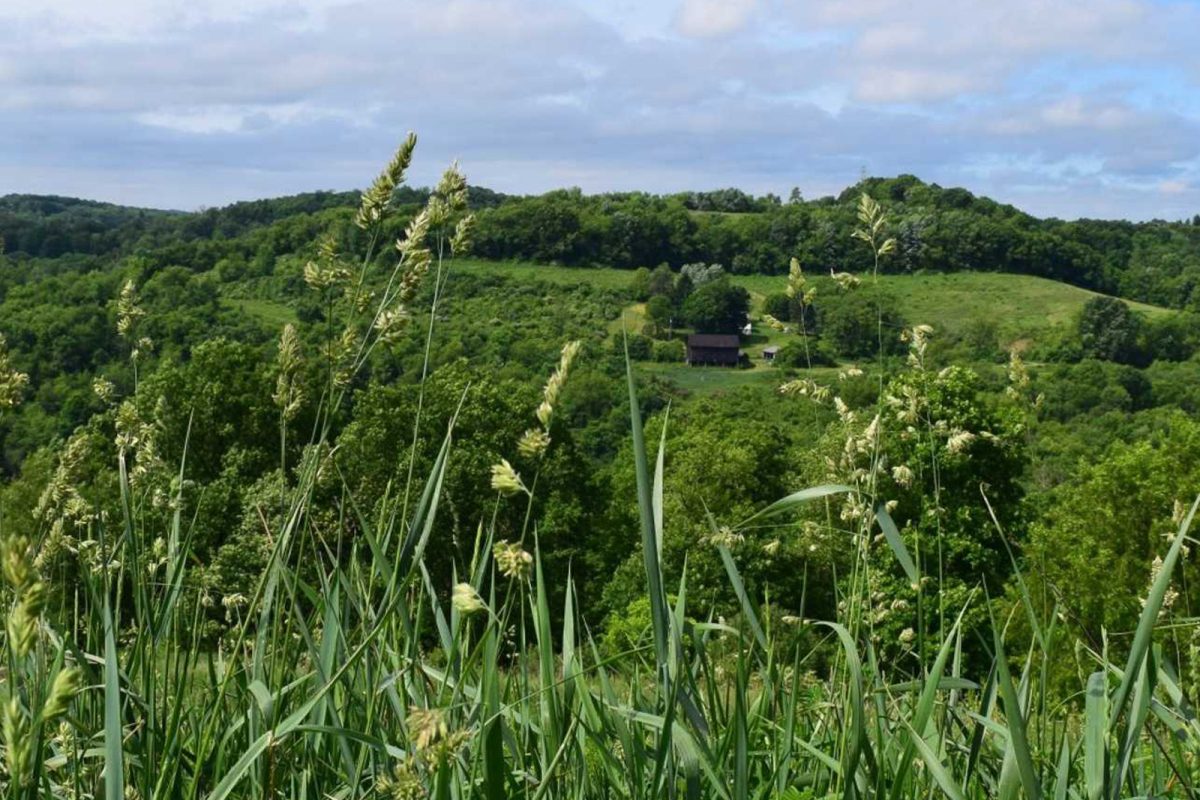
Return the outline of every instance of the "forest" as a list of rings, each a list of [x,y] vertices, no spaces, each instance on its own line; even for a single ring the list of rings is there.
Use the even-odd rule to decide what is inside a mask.
[[[471,186],[454,167],[432,188],[405,186],[412,139],[364,192],[318,192],[191,212],[139,209],[58,196],[0,197],[0,542],[5,584],[4,797],[701,797],[744,798],[1193,796],[1200,774],[1200,598],[1190,528],[1200,481],[1200,221],[1041,220],[1010,206],[907,176],[864,179],[835,197],[755,197],[740,191],[513,196]],[[740,367],[689,366],[687,337],[698,332],[740,335]]]

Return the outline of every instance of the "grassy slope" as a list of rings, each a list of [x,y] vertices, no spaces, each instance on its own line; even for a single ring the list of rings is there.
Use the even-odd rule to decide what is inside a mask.
[[[269,300],[240,298],[222,298],[221,303],[228,308],[235,308],[250,316],[274,327],[282,328],[285,324],[298,322],[295,310],[287,305]]]
[[[992,319],[999,325],[1002,335],[1011,338],[1035,338],[1041,332],[1067,324],[1087,300],[1097,295],[1089,290],[1034,276],[997,273],[959,273],[880,276],[881,283],[897,297],[902,315],[912,323],[924,322],[949,332],[960,330],[973,320]],[[601,268],[575,268],[533,264],[470,261],[461,263],[459,268],[486,274],[503,274],[518,278],[535,278],[562,285],[587,282],[606,288],[623,288],[629,286],[630,271]],[[757,305],[766,294],[783,290],[783,276],[746,275],[734,277],[734,281],[750,290]],[[1151,315],[1170,313],[1168,309],[1131,301],[1134,310]],[[831,284],[826,280],[818,279],[822,291],[828,291]]]
[[[1070,323],[1083,304],[1097,293],[1035,276],[994,273],[955,273],[881,276],[880,281],[896,298],[901,312],[910,324],[926,323],[945,333],[954,333],[981,319],[994,321],[1005,344],[1018,340],[1034,341]],[[683,389],[703,393],[744,386],[771,386],[779,381],[779,371],[761,361],[762,348],[770,344],[781,344],[794,338],[756,323],[754,336],[742,343],[754,366],[750,369],[691,368],[681,364],[645,363],[640,368],[670,380]],[[456,262],[455,269],[471,274],[505,276],[519,281],[538,280],[565,287],[586,283],[604,289],[624,289],[630,285],[630,271],[605,268],[576,268],[521,262],[496,262],[469,260]],[[734,281],[751,291],[755,318],[766,295],[784,288],[783,276],[734,276]],[[639,303],[627,307],[609,324],[609,334],[618,335],[624,325],[628,331],[640,331],[644,318],[644,305]],[[1133,309],[1149,315],[1172,313],[1167,309],[1131,302]],[[817,276],[818,293],[836,291],[830,279]],[[268,313],[278,309],[247,309]]]

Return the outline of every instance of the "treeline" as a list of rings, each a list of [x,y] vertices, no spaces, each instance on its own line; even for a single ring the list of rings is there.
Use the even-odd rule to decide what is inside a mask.
[[[865,271],[873,267],[868,253],[847,234],[855,227],[855,201],[864,190],[886,205],[897,244],[896,255],[883,267],[890,272],[939,271],[993,271],[1037,275],[1108,293],[1175,307],[1200,308],[1200,216],[1187,223],[1041,219],[959,188],[946,189],[908,175],[890,179],[869,179],[835,197],[806,201],[753,200],[726,192],[659,196],[642,193],[586,195],[576,189],[511,200],[481,217],[476,252],[488,258],[541,261],[580,266],[652,267],[664,262],[674,267],[693,262],[720,263],[734,273],[782,273],[795,255],[812,271]]]
[[[477,256],[581,266],[631,268],[716,262],[732,273],[782,274],[793,255],[811,272],[862,272],[873,267],[868,253],[848,235],[855,225],[855,201],[864,190],[886,206],[897,248],[883,268],[890,272],[994,271],[1036,275],[1111,294],[1177,308],[1200,310],[1200,214],[1189,222],[1145,222],[1042,219],[960,188],[946,188],[904,176],[866,179],[838,196],[805,201],[795,191],[786,203],[776,196],[754,197],[735,189],[660,195],[637,192],[588,195],[577,189],[556,190],[539,196],[515,197],[472,187],[469,204],[479,213],[474,248]],[[316,192],[183,214],[144,210],[62,198],[11,195],[0,199],[0,232],[6,252],[17,258],[55,258],[65,255],[144,255],[158,262],[205,272],[224,260],[235,273],[266,274],[275,258],[296,252],[330,227],[338,227],[349,248],[357,247],[350,222],[358,192]],[[400,234],[407,217],[428,198],[428,189],[398,189],[394,204],[401,211],[385,233]]]
[[[201,240],[228,240],[300,215],[314,215],[332,209],[352,210],[359,202],[359,191],[319,191],[284,197],[249,201],[189,213],[129,207],[67,197],[14,194],[0,197],[0,252],[32,258],[57,258],[64,255],[123,255],[150,249],[170,249],[176,245],[192,245]],[[429,188],[400,187],[393,200],[399,206],[419,206],[428,201]],[[470,201],[475,208],[492,208],[505,200],[506,196],[484,188],[470,188]]]

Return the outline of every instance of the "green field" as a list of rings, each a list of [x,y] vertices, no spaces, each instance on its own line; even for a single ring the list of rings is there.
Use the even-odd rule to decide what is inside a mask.
[[[497,275],[522,280],[540,280],[561,285],[572,285],[587,284],[606,289],[627,289],[633,273],[627,269],[568,267],[517,261],[496,262],[471,259],[455,260],[452,269],[484,275]]]
[[[287,323],[297,323],[297,315],[293,308],[283,303],[261,299],[233,298],[222,298],[221,302],[226,308],[237,309],[251,317],[274,326],[281,327]]]
[[[1067,284],[1029,275],[975,272],[879,276],[880,283],[897,298],[902,316],[911,324],[926,323],[940,331],[954,333],[980,320],[995,322],[1005,342],[1036,339],[1050,330],[1067,325],[1087,301],[1098,293]],[[467,261],[457,263],[455,268],[482,274],[503,275],[522,280],[537,279],[563,285],[591,284],[606,289],[628,288],[631,278],[630,271],[605,268],[579,268],[527,263]],[[766,295],[783,289],[785,280],[782,276],[737,275],[732,280],[751,291],[757,309]],[[1131,308],[1148,315],[1172,313],[1168,309],[1131,301]],[[827,278],[817,278],[819,292],[837,291]],[[873,279],[864,275],[864,283]]]

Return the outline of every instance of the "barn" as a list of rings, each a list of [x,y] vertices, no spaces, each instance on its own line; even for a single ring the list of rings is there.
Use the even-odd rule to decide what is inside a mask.
[[[733,334],[691,334],[687,340],[687,364],[694,366],[719,366],[736,367],[739,363],[741,356],[739,335]]]

